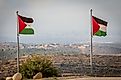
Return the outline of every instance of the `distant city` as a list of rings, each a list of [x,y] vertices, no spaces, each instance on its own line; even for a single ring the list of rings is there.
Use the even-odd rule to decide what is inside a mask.
[[[60,44],[56,43],[42,44],[28,44],[20,43],[20,56],[31,54],[89,54],[90,52],[90,45],[89,43],[79,44]],[[101,54],[108,55],[121,55],[121,44],[111,43],[94,43],[93,46],[93,54],[96,55],[100,54],[101,56]],[[4,43],[0,43],[0,57],[1,61],[3,59],[15,58],[16,57],[17,49],[17,43],[13,42],[2,42]]]

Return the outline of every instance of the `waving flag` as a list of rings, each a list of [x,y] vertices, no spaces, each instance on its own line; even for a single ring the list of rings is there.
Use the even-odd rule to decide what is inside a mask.
[[[106,36],[107,34],[107,22],[98,18],[94,16],[92,16],[92,21],[93,31],[93,35],[100,36]]]
[[[31,22],[32,24],[34,20],[31,18],[24,17],[20,15],[18,15],[18,19],[19,29],[19,34],[34,34],[34,31],[31,26]]]

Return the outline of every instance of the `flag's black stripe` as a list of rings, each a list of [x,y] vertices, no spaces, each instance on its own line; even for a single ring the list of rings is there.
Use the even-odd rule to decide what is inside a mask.
[[[18,15],[24,22],[29,23],[33,23],[33,19],[31,18],[29,18]]]
[[[106,26],[107,26],[107,22],[98,18],[94,17],[96,16],[91,16],[96,20],[97,23],[102,24]]]

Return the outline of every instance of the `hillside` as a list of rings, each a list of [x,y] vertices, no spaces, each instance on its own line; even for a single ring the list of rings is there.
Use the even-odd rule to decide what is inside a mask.
[[[33,45],[27,44],[22,44],[21,42],[20,47],[20,56],[22,56],[30,54],[88,54],[90,53],[89,50],[90,49],[89,44],[85,43],[86,44],[65,44],[67,45],[63,44],[57,44],[53,43],[49,44],[37,44]],[[121,44],[107,43],[95,43],[93,46],[93,54],[96,55],[120,55],[121,53]],[[12,42],[8,42],[4,43],[0,43],[0,58],[1,60],[12,59],[16,57],[17,50],[17,46],[16,43]]]

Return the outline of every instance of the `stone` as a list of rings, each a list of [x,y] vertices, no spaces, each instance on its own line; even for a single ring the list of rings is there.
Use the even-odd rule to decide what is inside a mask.
[[[15,80],[21,80],[22,78],[22,77],[21,73],[17,73],[13,75],[12,79]]]
[[[41,72],[37,73],[34,77],[33,75],[33,79],[42,79],[42,73]]]
[[[13,80],[12,77],[6,77],[6,80]]]

